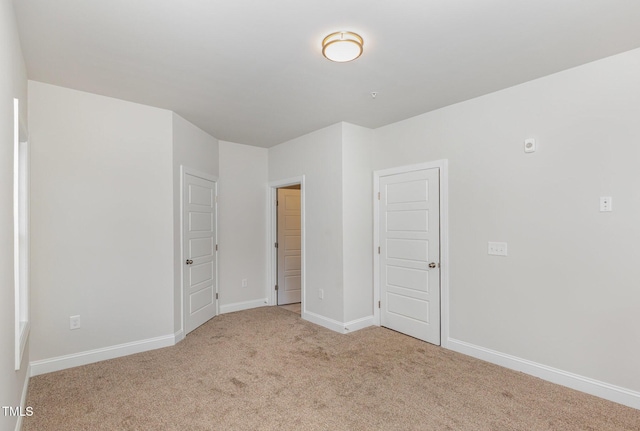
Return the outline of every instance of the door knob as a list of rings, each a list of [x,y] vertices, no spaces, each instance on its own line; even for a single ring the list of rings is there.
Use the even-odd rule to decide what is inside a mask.
[[[187,265],[189,265],[193,264],[193,260],[189,259],[187,259],[186,262]]]
[[[437,268],[435,267],[440,266],[434,262],[432,262],[428,264],[429,268]]]

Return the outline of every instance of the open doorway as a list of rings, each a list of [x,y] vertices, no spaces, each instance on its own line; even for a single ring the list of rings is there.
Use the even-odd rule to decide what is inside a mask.
[[[273,283],[272,304],[276,305],[299,315],[303,315],[304,291],[304,191],[303,178],[270,185],[272,200],[272,277]]]
[[[277,238],[276,249],[277,263],[276,267],[277,275],[277,286],[276,291],[277,305],[301,315],[301,213],[300,184],[277,188],[276,214],[277,220]]]

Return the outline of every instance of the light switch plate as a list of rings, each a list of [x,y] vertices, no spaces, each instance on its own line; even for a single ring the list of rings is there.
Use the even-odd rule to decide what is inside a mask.
[[[507,256],[507,243],[499,242],[489,242],[488,245],[488,254],[490,255],[503,256]]]

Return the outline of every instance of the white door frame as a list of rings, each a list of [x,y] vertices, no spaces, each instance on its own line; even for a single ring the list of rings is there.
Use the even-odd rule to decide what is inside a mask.
[[[270,268],[270,276],[268,282],[266,296],[270,305],[277,305],[277,293],[274,288],[277,283],[277,251],[274,246],[277,241],[277,188],[285,187],[300,184],[301,227],[301,299],[302,317],[305,313],[306,293],[306,282],[305,245],[306,241],[305,212],[305,175],[302,176],[269,182],[268,187],[268,215],[269,231],[267,247],[268,268]]]
[[[186,303],[184,297],[185,291],[184,284],[185,258],[184,241],[185,237],[184,232],[184,197],[184,193],[185,175],[189,175],[201,178],[210,181],[214,183],[215,202],[214,204],[215,218],[214,229],[216,237],[216,244],[218,241],[218,230],[217,232],[218,218],[217,198],[218,190],[218,177],[180,164],[180,279],[181,323],[180,333],[182,338],[186,336],[185,332],[186,324],[186,317],[187,313],[185,309]],[[215,273],[214,286],[217,297],[219,291],[218,274],[218,253],[214,249],[214,257]],[[220,313],[219,299],[216,299],[216,310],[215,314],[217,317]]]
[[[386,176],[427,169],[439,168],[440,220],[440,264],[441,268],[440,289],[440,298],[441,321],[440,325],[441,339],[441,346],[447,348],[449,336],[449,281],[448,230],[448,159],[374,171],[373,180],[374,193],[373,197],[374,233],[374,248],[373,252],[374,266],[374,323],[379,326],[381,322],[380,310],[377,305],[380,300],[380,256],[377,252],[380,238],[379,227],[379,202],[378,198],[380,178]]]
[[[14,152],[13,185],[14,259],[14,319],[15,325],[14,348],[15,358],[14,363],[16,371],[20,370],[24,352],[30,334],[30,265],[30,150],[30,144],[28,138],[28,132],[20,115],[19,99],[14,98]]]

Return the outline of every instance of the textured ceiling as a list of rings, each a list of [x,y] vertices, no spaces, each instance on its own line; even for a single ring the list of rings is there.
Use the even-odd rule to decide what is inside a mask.
[[[268,147],[340,121],[374,128],[631,49],[640,47],[640,0],[403,0],[393,1],[349,0],[235,0],[231,1],[201,0],[14,0],[29,79],[173,110],[219,139],[263,147]],[[358,32],[365,40],[364,55],[354,62],[338,64],[322,58],[320,42],[324,36],[339,29]],[[374,100],[369,93],[378,92]]]

